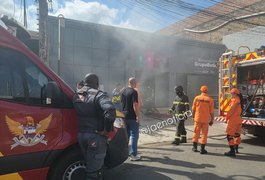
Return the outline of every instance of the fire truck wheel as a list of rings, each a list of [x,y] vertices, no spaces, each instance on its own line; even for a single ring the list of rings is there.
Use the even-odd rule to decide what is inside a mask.
[[[81,152],[77,151],[76,151],[66,154],[53,166],[52,167],[51,171],[49,180],[78,180],[85,179],[85,161],[83,160]]]

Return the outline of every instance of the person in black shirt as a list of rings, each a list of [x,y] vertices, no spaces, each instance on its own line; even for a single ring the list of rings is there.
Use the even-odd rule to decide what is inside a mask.
[[[139,135],[139,120],[140,120],[139,116],[140,112],[138,102],[138,94],[136,90],[134,89],[136,86],[136,79],[132,77],[132,78],[129,79],[129,86],[123,90],[123,92],[121,96],[122,98],[122,107],[125,118],[126,125],[127,127],[128,138],[129,140],[131,136],[131,148],[130,150],[131,160],[134,161],[140,160],[141,158],[142,157],[138,156],[137,147]]]

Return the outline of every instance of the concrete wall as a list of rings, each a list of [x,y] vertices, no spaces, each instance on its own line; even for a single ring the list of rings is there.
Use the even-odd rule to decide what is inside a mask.
[[[254,51],[255,49],[260,48],[260,47],[265,45],[265,36],[262,34],[265,34],[265,27],[263,27],[259,26],[259,27],[252,28],[250,29],[224,36],[223,39],[223,44],[225,44],[227,48],[232,50],[241,54],[244,53],[248,53],[249,51],[247,48],[240,48],[238,52],[238,49],[241,46],[245,46],[249,47],[250,51]]]

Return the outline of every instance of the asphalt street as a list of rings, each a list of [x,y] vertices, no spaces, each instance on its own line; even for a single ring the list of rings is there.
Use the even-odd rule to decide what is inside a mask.
[[[178,146],[171,145],[171,142],[174,137],[175,129],[175,125],[170,125],[149,134],[141,134],[139,141],[139,153],[142,157],[142,161],[132,162],[128,160],[122,165],[106,172],[106,180],[168,180],[191,179],[206,180],[218,179],[247,180],[260,180],[265,179],[265,139],[261,139],[248,135],[242,135],[242,143],[239,150],[240,154],[233,158],[224,156],[223,153],[228,151],[228,147],[225,132],[225,124],[220,123],[216,123],[210,128],[208,142],[206,148],[209,154],[203,155],[191,151],[192,145],[191,139],[193,123],[191,119],[186,121],[188,133],[188,143],[182,144]],[[141,128],[155,124],[160,121],[165,120],[165,117],[160,118],[146,117],[141,124]]]

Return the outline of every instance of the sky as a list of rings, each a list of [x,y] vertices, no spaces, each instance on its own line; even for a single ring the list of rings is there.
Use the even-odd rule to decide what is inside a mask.
[[[136,0],[64,0],[52,0],[52,4],[49,4],[49,15],[53,16],[57,16],[61,13],[65,18],[89,22],[126,28],[149,32],[155,32],[193,14],[198,10],[206,8],[222,0]],[[14,18],[23,24],[23,19],[22,0],[1,0],[0,5],[0,14],[4,14]],[[37,23],[37,10],[38,4],[33,0],[26,0],[27,8],[27,25],[29,30],[37,30],[38,26]]]

